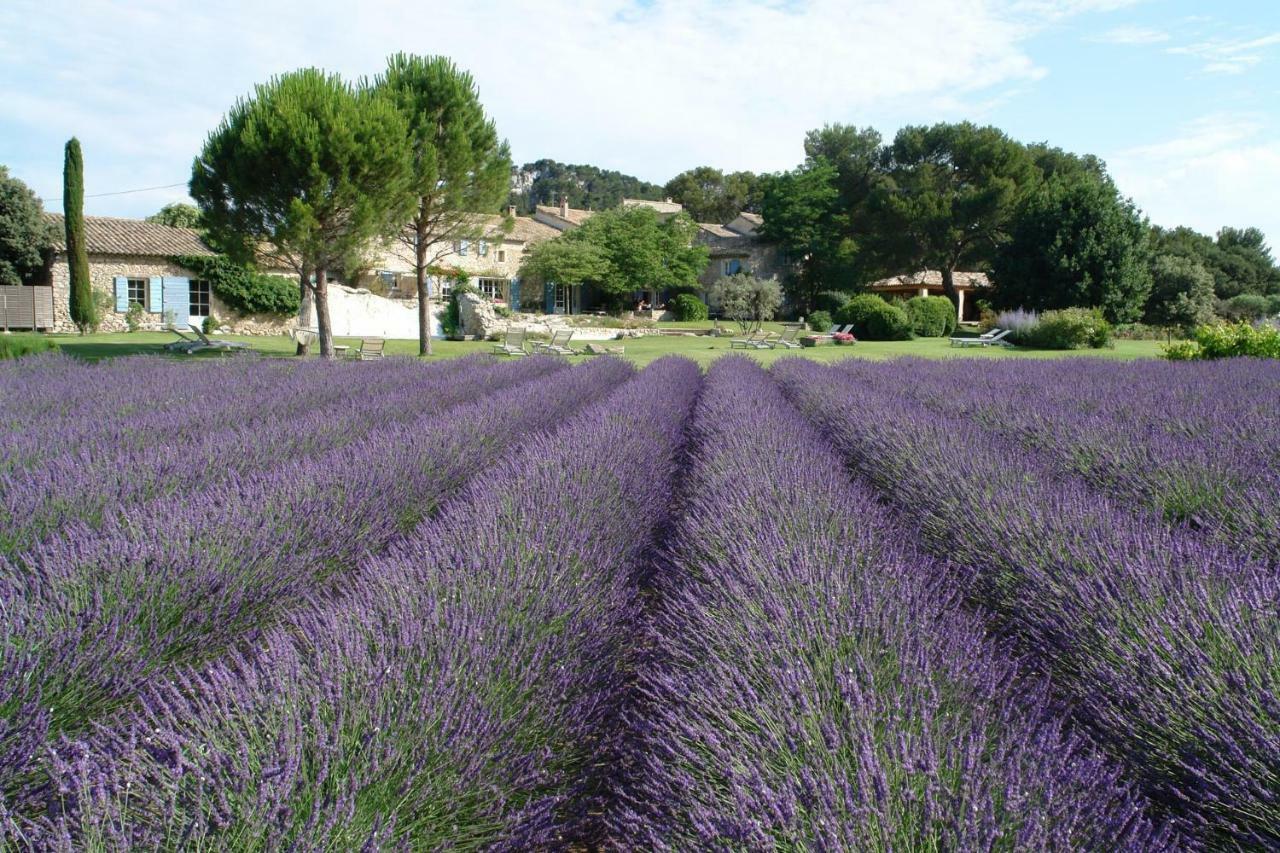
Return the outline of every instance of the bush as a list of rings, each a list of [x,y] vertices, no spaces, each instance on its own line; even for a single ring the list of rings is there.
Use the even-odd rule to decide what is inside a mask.
[[[925,337],[942,337],[952,334],[957,326],[957,316],[955,307],[948,298],[939,296],[917,296],[908,300],[903,307],[910,321],[912,330],[915,335]]]
[[[696,295],[689,293],[680,293],[672,298],[669,302],[669,308],[675,315],[677,320],[684,321],[699,321],[708,319],[709,314],[707,305]]]
[[[222,326],[222,322],[215,316],[211,314],[204,319],[202,326],[202,331],[207,335],[216,333]]]
[[[1195,341],[1171,345],[1164,348],[1164,357],[1174,360],[1209,359],[1232,357],[1248,357],[1280,359],[1280,329],[1270,325],[1254,326],[1245,321],[1233,324],[1212,324],[1198,327],[1194,332]]]
[[[836,316],[836,321],[843,325],[852,325],[854,334],[861,340],[907,340],[912,337],[910,320],[902,309],[891,305],[878,295],[872,294],[862,294],[851,299]]]
[[[0,335],[0,360],[19,358],[28,355],[44,352],[57,351],[58,347],[54,341],[39,335],[29,335],[11,334],[9,335]]]
[[[838,314],[852,298],[850,293],[839,291],[824,291],[817,294],[813,300],[813,310],[818,311],[824,311],[834,316]]]
[[[1010,331],[1008,340],[1017,345],[1031,345],[1032,337],[1040,322],[1039,312],[1020,309],[1002,311],[991,316],[989,323],[983,322],[984,331],[989,331],[996,328]]]
[[[1029,345],[1041,349],[1056,349],[1101,348],[1111,343],[1111,326],[1104,317],[1100,309],[1069,308],[1044,312],[1029,337]]]
[[[1222,317],[1231,321],[1254,321],[1268,316],[1271,312],[1271,300],[1265,296],[1247,293],[1237,295],[1219,303],[1217,307],[1217,313]]]
[[[134,302],[130,302],[124,318],[127,328],[129,332],[137,332],[141,327],[145,313],[140,303]]]
[[[268,275],[236,263],[225,255],[210,256],[178,256],[170,258],[173,263],[191,271],[201,278],[209,281],[212,292],[229,307],[240,314],[263,314],[277,316],[288,316],[298,313],[300,301],[300,289],[297,280],[275,275]]]
[[[834,323],[831,314],[824,310],[819,310],[811,313],[808,318],[808,327],[815,332],[825,333]]]

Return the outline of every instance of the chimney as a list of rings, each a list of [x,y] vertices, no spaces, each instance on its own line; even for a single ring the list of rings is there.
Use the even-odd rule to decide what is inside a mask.
[[[517,211],[516,205],[508,205],[508,216],[515,218]]]
[[[561,218],[567,219],[569,207],[568,203],[567,194],[562,194],[560,204],[560,214]]]

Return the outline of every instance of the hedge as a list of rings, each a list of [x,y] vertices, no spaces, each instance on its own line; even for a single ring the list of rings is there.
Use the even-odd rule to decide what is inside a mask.
[[[916,335],[924,337],[943,337],[953,333],[957,326],[957,318],[955,306],[948,298],[940,296],[917,296],[908,300],[904,307],[911,324],[912,332]]]
[[[912,337],[911,324],[906,314],[901,308],[891,305],[878,295],[872,294],[862,294],[851,299],[836,315],[836,321],[842,325],[852,325],[854,335],[863,340],[907,340]]]

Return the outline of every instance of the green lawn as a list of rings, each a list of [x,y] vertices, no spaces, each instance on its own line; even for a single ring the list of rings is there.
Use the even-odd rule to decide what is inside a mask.
[[[728,338],[673,336],[647,336],[603,343],[623,346],[629,359],[641,366],[667,354],[679,354],[704,364],[731,352],[749,355],[767,364],[781,357],[798,354],[821,361],[858,357],[880,360],[904,356],[931,358],[967,357],[972,358],[1057,358],[1073,355],[1127,360],[1160,356],[1161,341],[1116,341],[1114,348],[1098,350],[1048,351],[990,347],[955,348],[944,338],[927,338],[896,342],[860,342],[852,346],[829,346],[796,350],[731,350]],[[165,354],[162,345],[174,339],[171,334],[139,332],[90,335],[49,335],[66,354],[91,360],[134,354]],[[293,357],[294,343],[285,336],[267,337],[220,335],[224,339],[245,341],[256,351],[272,357]],[[488,342],[433,341],[434,358],[448,358],[491,350]],[[390,339],[385,347],[388,355],[414,355],[417,350],[417,341]],[[235,357],[216,353],[208,353],[195,356],[170,356],[176,358],[212,358]],[[339,338],[338,343],[357,347],[360,340]]]

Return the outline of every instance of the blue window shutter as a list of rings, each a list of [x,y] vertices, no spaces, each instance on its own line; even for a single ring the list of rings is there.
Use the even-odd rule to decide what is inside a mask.
[[[545,313],[550,314],[555,314],[555,283],[548,281],[544,283],[544,293]]]
[[[465,257],[468,253],[469,245],[469,241],[463,239],[460,243],[459,254]]]
[[[162,309],[162,291],[164,278],[157,276],[152,276],[150,279],[150,285],[148,289],[148,301],[147,310],[152,313],[160,313]]]
[[[519,278],[512,278],[508,284],[509,298],[508,303],[512,310],[519,311],[521,300],[521,292],[520,294],[521,283]]]
[[[164,277],[163,282],[163,312],[169,320],[178,326],[185,326],[189,324],[190,316],[190,280],[185,277]]]
[[[729,261],[729,274],[738,274],[741,270],[741,262],[737,259],[733,259]]]
[[[114,284],[115,310],[122,313],[127,311],[129,306],[128,291],[128,278],[121,276],[116,276],[113,280]]]

